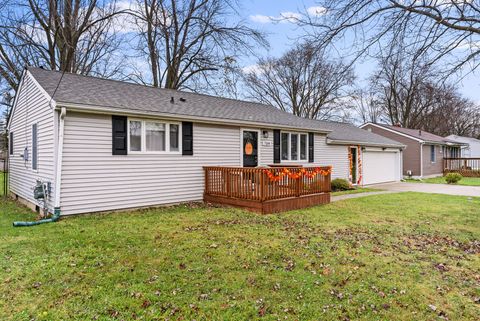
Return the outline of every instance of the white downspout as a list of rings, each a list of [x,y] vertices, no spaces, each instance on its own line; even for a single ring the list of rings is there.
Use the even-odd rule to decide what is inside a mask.
[[[404,179],[403,172],[403,149],[400,149],[399,152],[399,181],[402,181]]]
[[[55,207],[54,211],[59,214],[60,208],[60,200],[61,184],[62,166],[63,150],[64,128],[64,121],[66,113],[66,107],[61,107],[60,120],[58,138],[58,147],[56,163],[55,183],[55,190],[54,207]]]
[[[423,178],[423,150],[424,142],[422,142],[420,146],[420,178]]]

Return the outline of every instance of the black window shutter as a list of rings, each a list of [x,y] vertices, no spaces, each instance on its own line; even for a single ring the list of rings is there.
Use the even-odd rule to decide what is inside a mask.
[[[127,116],[112,116],[112,155],[127,155]]]
[[[182,155],[193,155],[193,123],[191,122],[182,122]]]
[[[311,163],[314,162],[314,133],[308,133],[309,141],[308,147],[309,153],[309,160],[307,160]]]
[[[9,139],[9,154],[12,155],[13,155],[14,147],[13,136],[14,138],[13,132],[10,132]]]
[[[276,129],[273,131],[274,135],[274,146],[273,153],[274,153],[273,157],[274,163],[280,163],[280,130]]]

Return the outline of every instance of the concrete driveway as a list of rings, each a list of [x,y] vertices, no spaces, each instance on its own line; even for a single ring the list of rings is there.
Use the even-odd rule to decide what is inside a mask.
[[[413,192],[432,193],[453,195],[472,196],[480,197],[480,186],[469,186],[455,185],[439,184],[419,183],[415,183],[400,182],[396,183],[392,183],[373,185],[372,187],[394,192]]]

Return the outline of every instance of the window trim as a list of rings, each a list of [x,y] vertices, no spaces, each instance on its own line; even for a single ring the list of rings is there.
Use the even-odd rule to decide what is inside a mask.
[[[9,142],[8,140],[9,146],[9,155],[14,155],[14,134],[15,133],[11,132],[9,134]]]
[[[308,152],[309,154],[309,145],[308,134],[307,132],[289,131],[281,131],[280,134],[280,162],[291,163],[308,163],[309,161]],[[296,133],[297,137],[297,159],[292,159],[291,156],[291,135]],[[288,134],[288,159],[283,159],[283,155],[282,136],[284,134]],[[305,154],[306,158],[305,159],[301,159],[301,136],[304,135],[305,137],[306,143],[305,145],[306,149]]]
[[[178,121],[170,121],[159,119],[153,119],[131,118],[129,117],[127,120],[127,146],[128,154],[175,154],[182,155],[182,123]],[[159,123],[165,124],[165,151],[146,151],[146,122]],[[141,122],[141,146],[140,151],[132,151],[130,148],[130,121],[137,121]],[[178,125],[178,151],[170,151],[170,124]]]
[[[281,162],[284,161],[290,161],[291,145],[291,139],[290,132],[285,132],[281,131],[280,134],[280,158]],[[288,156],[286,160],[285,158],[284,160],[282,150],[283,152],[283,135],[286,134],[287,134],[287,152],[288,150],[287,156]]]

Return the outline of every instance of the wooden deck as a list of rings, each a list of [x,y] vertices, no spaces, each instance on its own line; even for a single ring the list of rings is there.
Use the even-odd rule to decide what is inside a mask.
[[[204,198],[205,202],[222,204],[245,208],[249,210],[265,214],[298,209],[330,202],[330,167],[296,167],[254,168],[232,167],[204,167],[205,177],[205,185]]]
[[[480,177],[480,158],[443,158],[444,169],[443,174],[445,175],[449,173],[459,173],[465,177]]]

